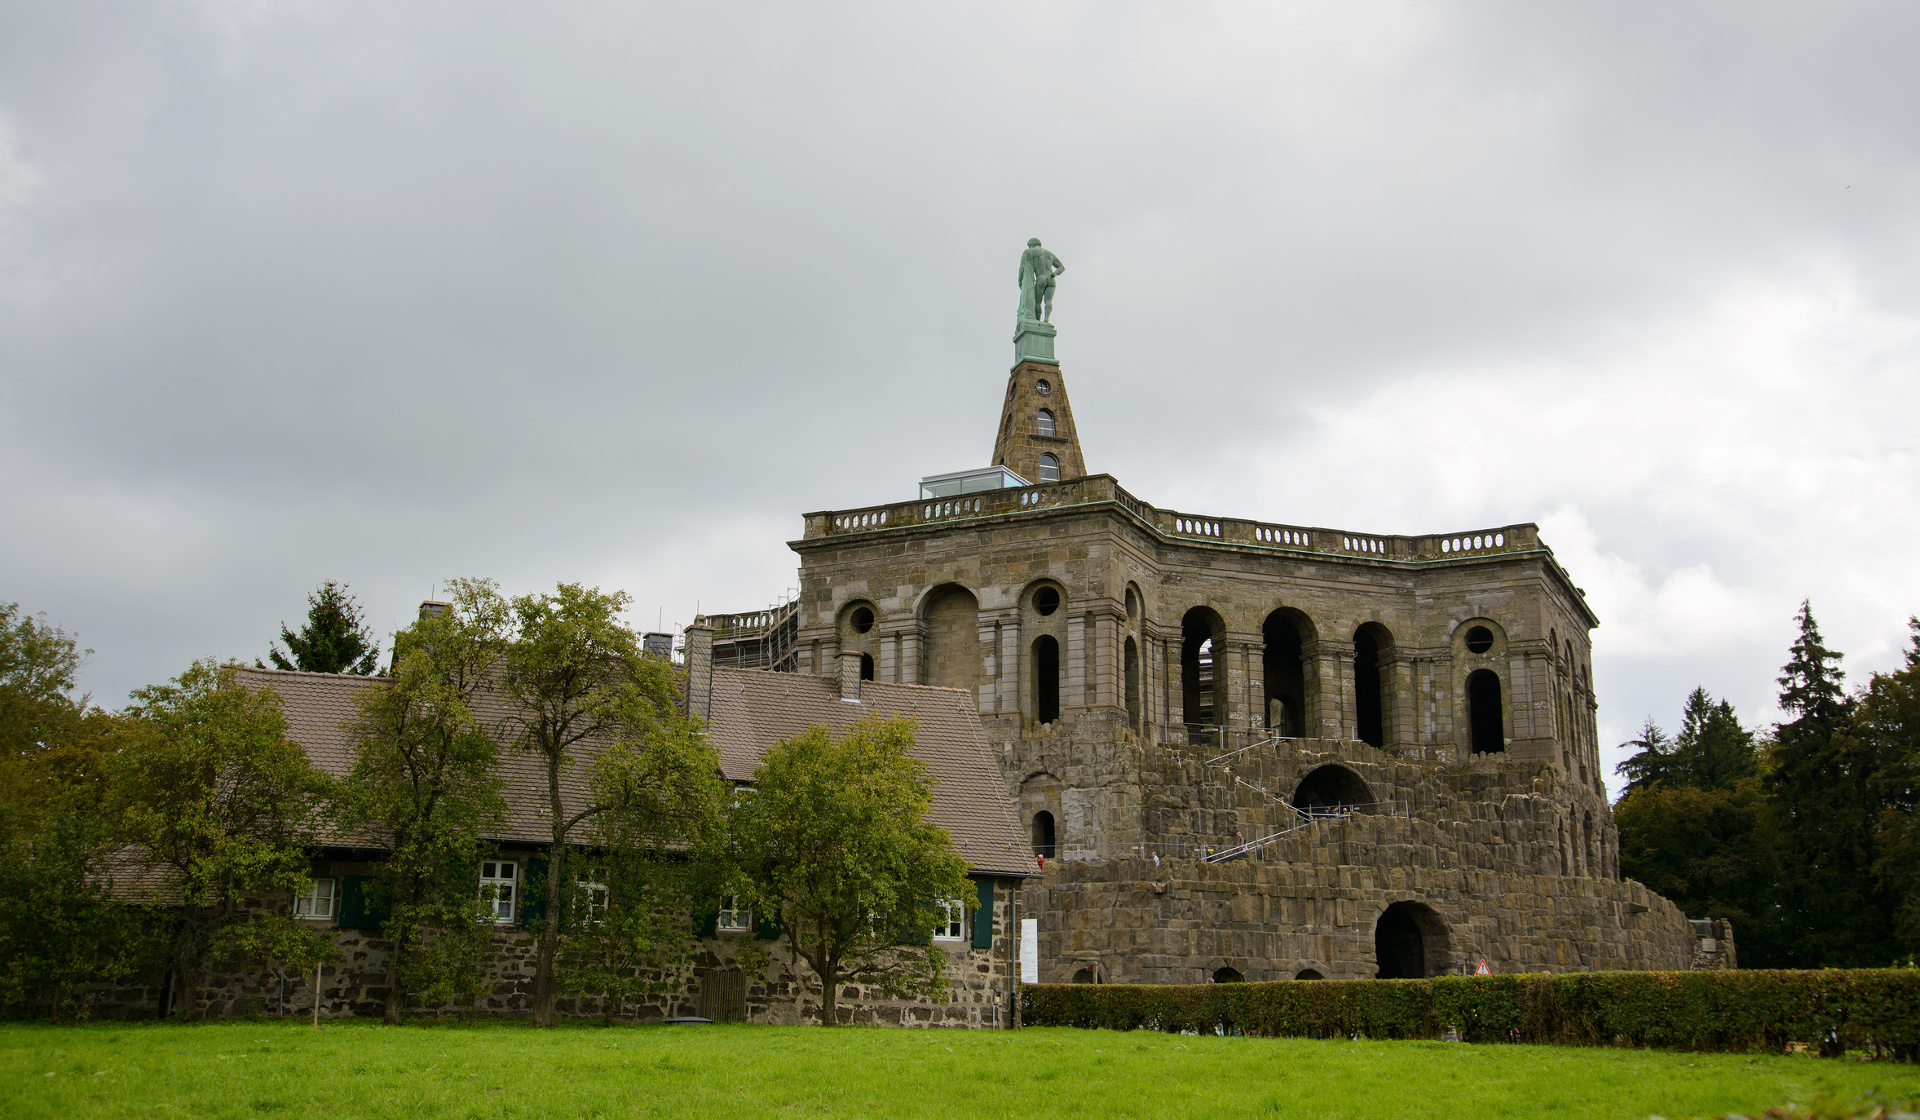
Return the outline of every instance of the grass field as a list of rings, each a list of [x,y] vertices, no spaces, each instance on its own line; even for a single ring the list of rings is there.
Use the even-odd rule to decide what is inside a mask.
[[[1906,1101],[1920,1095],[1920,1066],[1831,1060],[1523,1046],[1210,1038],[1049,1028],[1016,1033],[706,1026],[533,1029],[517,1024],[393,1028],[340,1022],[319,1031],[291,1022],[224,1022],[206,1025],[0,1025],[0,1115],[7,1117],[546,1117],[819,1115],[841,1117],[1597,1117],[1706,1117],[1732,1112],[1755,1114],[1782,1103]]]

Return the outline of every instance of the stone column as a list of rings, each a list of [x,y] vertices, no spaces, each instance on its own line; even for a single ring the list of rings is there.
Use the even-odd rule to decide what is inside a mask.
[[[913,628],[900,633],[900,682],[904,684],[918,684],[922,639],[918,624]]]
[[[1061,709],[1080,708],[1086,705],[1085,690],[1086,664],[1091,652],[1088,648],[1086,615],[1080,614],[1067,619],[1067,642],[1062,665],[1064,679],[1060,692]]]
[[[885,683],[897,683],[899,638],[896,634],[880,634],[878,638],[879,656],[877,660],[875,676],[877,681]]]
[[[1021,683],[1027,669],[1022,653],[1020,620],[1017,611],[1009,609],[998,616],[1000,645],[997,651],[996,710],[1002,713],[1022,712],[1021,695]]]
[[[1263,650],[1261,635],[1227,630],[1219,641],[1224,657],[1216,657],[1215,678],[1215,722],[1227,727],[1244,728],[1264,726],[1264,716],[1256,717],[1256,709],[1264,706],[1264,694],[1257,705],[1252,700],[1253,687],[1262,677],[1261,655]]]
[[[838,658],[838,686],[840,699],[858,701],[861,696],[861,654],[854,652],[842,652]]]
[[[1087,702],[1089,706],[1113,706],[1125,711],[1123,671],[1124,645],[1123,610],[1117,613],[1111,607],[1093,613],[1094,624],[1091,641],[1095,649]]]
[[[1406,750],[1417,746],[1416,726],[1417,700],[1415,658],[1401,651],[1401,646],[1397,646],[1384,660],[1381,669],[1381,677],[1388,685],[1391,702],[1390,710],[1384,713],[1386,724],[1384,741],[1391,750]]]
[[[1184,709],[1184,686],[1181,661],[1181,639],[1163,641],[1163,659],[1165,707],[1164,719],[1167,724],[1175,727],[1187,721]]]

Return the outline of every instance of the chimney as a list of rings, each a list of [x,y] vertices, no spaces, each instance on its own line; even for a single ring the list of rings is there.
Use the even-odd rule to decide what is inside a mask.
[[[841,700],[858,702],[861,696],[862,656],[859,652],[842,652],[838,656],[838,681]]]
[[[703,721],[710,719],[710,704],[712,684],[713,629],[702,614],[685,631],[684,654],[687,679],[685,700],[687,709]]]

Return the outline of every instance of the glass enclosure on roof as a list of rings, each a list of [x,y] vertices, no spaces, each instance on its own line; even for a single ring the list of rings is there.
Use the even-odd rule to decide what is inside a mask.
[[[920,482],[920,495],[922,499],[944,498],[997,489],[1029,486],[1028,481],[1003,465],[985,468],[927,476]]]

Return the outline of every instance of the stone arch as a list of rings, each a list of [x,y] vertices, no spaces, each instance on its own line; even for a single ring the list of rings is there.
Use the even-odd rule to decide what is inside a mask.
[[[1289,608],[1281,608],[1269,613],[1263,624],[1263,674],[1265,682],[1267,725],[1284,737],[1307,737],[1309,733],[1305,648],[1313,632],[1311,620],[1302,612]]]
[[[1482,668],[1467,675],[1465,692],[1466,718],[1470,734],[1471,753],[1497,753],[1505,750],[1504,719],[1504,706],[1500,677],[1492,670]]]
[[[1378,622],[1366,622],[1356,629],[1353,639],[1354,647],[1353,678],[1355,686],[1355,737],[1376,748],[1385,747],[1389,717],[1392,710],[1390,674],[1382,672],[1381,661],[1391,657],[1394,644],[1391,632]]]
[[[1056,858],[1057,844],[1057,828],[1053,813],[1048,810],[1041,810],[1033,814],[1031,825],[1032,848],[1035,855],[1047,859]]]
[[[1306,968],[1298,971],[1292,979],[1302,981],[1308,981],[1323,980],[1326,978],[1319,970],[1311,968]]]
[[[1416,901],[1400,901],[1387,906],[1376,921],[1375,945],[1379,979],[1431,977],[1446,974],[1451,964],[1451,955],[1447,925],[1432,907]]]
[[[1141,666],[1138,646],[1135,638],[1129,634],[1123,645],[1123,676],[1124,698],[1129,726],[1137,733],[1142,730],[1141,689]]]
[[[1137,630],[1144,615],[1144,598],[1136,582],[1129,581],[1126,586],[1123,601],[1128,629],[1132,631]]]
[[[836,615],[836,635],[840,651],[844,653],[859,653],[866,657],[873,657],[879,650],[878,610],[869,599],[853,599],[842,605]]]
[[[1084,966],[1074,972],[1070,982],[1076,984],[1099,984],[1097,970],[1092,966]]]
[[[963,688],[976,694],[982,675],[982,655],[978,624],[978,601],[971,591],[959,584],[945,584],[930,590],[922,602],[920,614],[924,635],[920,680],[929,685]]]
[[[1033,640],[1028,663],[1031,668],[1031,709],[1036,723],[1049,724],[1058,720],[1060,712],[1060,694],[1061,660],[1058,640],[1049,634],[1042,634]]]
[[[1214,971],[1211,978],[1211,983],[1244,983],[1244,976],[1240,971],[1230,966],[1222,966]]]
[[[1197,606],[1187,611],[1182,619],[1181,674],[1182,721],[1190,727],[1207,727],[1225,723],[1224,689],[1216,688],[1215,666],[1221,660],[1217,655],[1221,650],[1225,629],[1221,616],[1209,607]]]
[[[1450,638],[1457,654],[1464,654],[1469,657],[1481,657],[1497,660],[1503,657],[1508,635],[1503,626],[1494,619],[1483,616],[1475,616],[1460,621],[1454,626]],[[1469,638],[1475,628],[1485,629],[1493,642],[1486,650],[1473,650],[1469,644]]]
[[[1019,794],[1019,813],[1032,838],[1035,855],[1052,858],[1066,839],[1062,811],[1064,783],[1054,775],[1044,770],[1030,774],[1022,783]],[[1042,851],[1043,841],[1049,850]]]
[[[1305,811],[1340,806],[1373,805],[1375,796],[1364,780],[1352,770],[1339,764],[1328,764],[1319,767],[1307,774],[1296,786],[1291,801],[1295,808]]]

